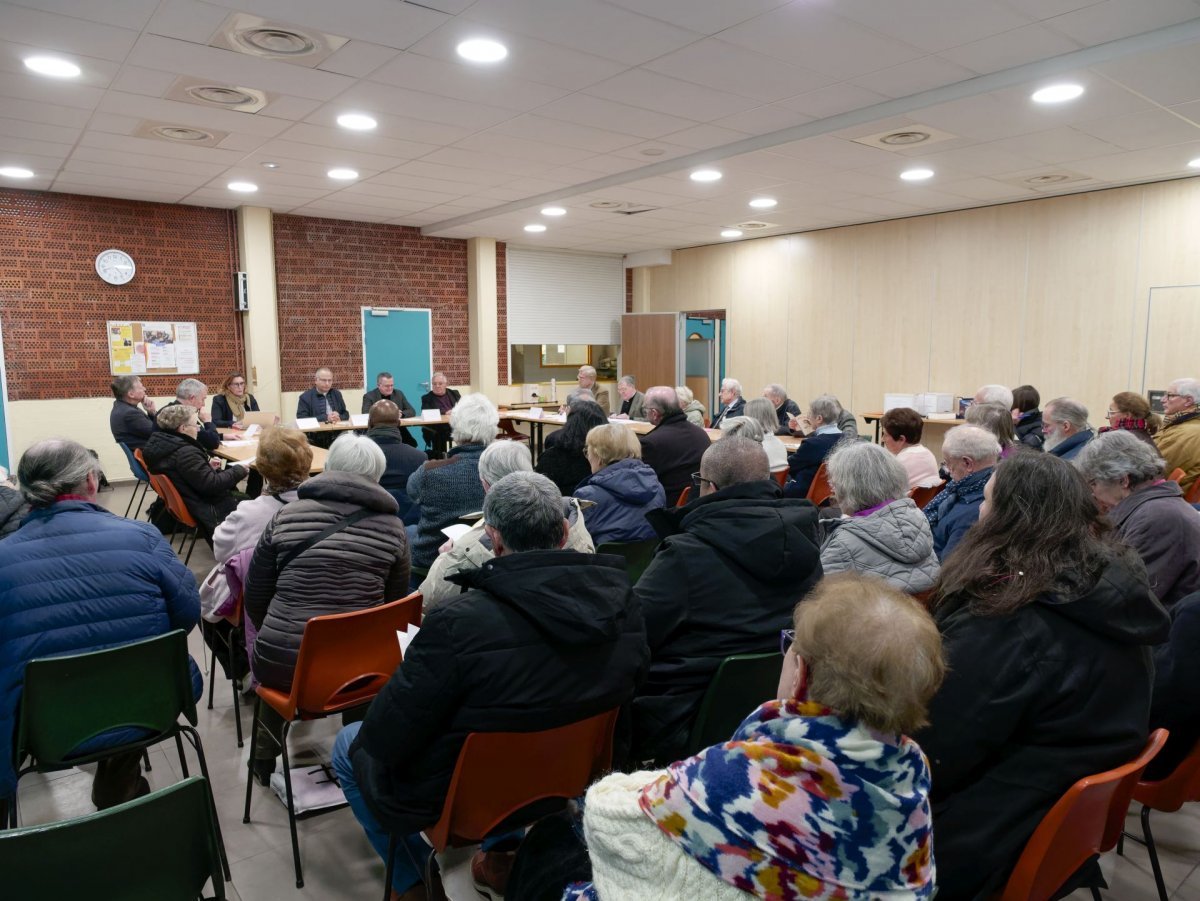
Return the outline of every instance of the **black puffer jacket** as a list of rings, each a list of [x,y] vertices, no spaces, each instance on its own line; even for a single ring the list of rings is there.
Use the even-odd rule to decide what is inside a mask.
[[[254,552],[245,587],[245,611],[259,631],[252,655],[253,672],[264,685],[283,691],[289,690],[305,626],[312,617],[367,608],[402,598],[408,593],[409,551],[403,523],[397,516],[397,503],[381,486],[362,475],[335,471],[319,474],[300,485],[297,500],[284,506],[265,529]],[[279,565],[291,549],[364,508],[372,514],[301,552],[280,572]]]
[[[432,825],[438,818],[460,749],[469,732],[536,731],[570,723],[628,703],[648,660],[641,615],[620,558],[562,550],[525,552],[496,558],[455,578],[470,590],[440,604],[427,615],[402,664],[372,704],[350,754],[363,797],[381,824],[395,833],[410,833]]]
[[[1015,433],[1019,443],[1036,450],[1042,450],[1044,445],[1045,437],[1042,431],[1043,419],[1041,410],[1034,410],[1023,414],[1015,425]]]
[[[1041,818],[1076,780],[1132,760],[1147,738],[1153,671],[1150,648],[1168,638],[1169,617],[1150,591],[1144,569],[1127,549],[1113,557],[1090,588],[1068,594],[1048,594],[1008,615],[982,616],[971,613],[966,597],[952,596],[935,612],[950,667],[945,681],[929,707],[930,725],[913,736],[928,755],[932,773],[932,803],[940,901],[982,898],[1001,886]]]
[[[729,655],[779,650],[779,630],[790,627],[793,608],[822,576],[817,537],[817,510],[808,500],[784,498],[775,482],[765,480],[734,485],[700,498],[683,508],[663,509],[646,515],[664,539],[650,565],[633,590],[641,602],[652,659],[648,677],[634,704],[634,759],[674,760],[685,752],[687,738],[703,694],[722,660]]]
[[[210,454],[198,441],[182,433],[158,430],[152,433],[142,450],[143,457],[150,472],[167,476],[175,486],[189,512],[210,534],[236,507],[240,500],[231,493],[240,480],[246,477],[247,467],[231,465],[223,470],[214,470],[210,464]]]

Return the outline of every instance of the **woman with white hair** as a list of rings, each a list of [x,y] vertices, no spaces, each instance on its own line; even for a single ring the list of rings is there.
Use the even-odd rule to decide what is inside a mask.
[[[466,514],[479,511],[482,507],[484,493],[479,477],[479,460],[484,450],[496,437],[499,421],[498,411],[489,399],[481,394],[470,394],[460,400],[450,413],[450,428],[454,446],[444,460],[432,460],[410,475],[406,490],[410,499],[421,506],[421,517],[416,527],[409,527],[412,540],[412,565],[423,572],[432,565],[445,538],[441,530]]]
[[[1100,435],[1084,447],[1074,462],[1087,481],[1101,512],[1107,513],[1122,540],[1137,551],[1146,567],[1152,589],[1163,604],[1169,605],[1200,589],[1200,515],[1184,500],[1180,486],[1163,478],[1165,463],[1155,450],[1128,431],[1115,431]]]
[[[934,541],[934,548],[940,562],[944,561],[979,517],[979,510],[984,498],[984,489],[1001,452],[1000,444],[993,434],[977,426],[963,425],[949,429],[943,442],[943,462],[950,474],[950,480],[942,491],[927,504],[923,511],[930,525]]]
[[[399,599],[407,594],[410,574],[408,542],[395,499],[378,484],[387,462],[379,446],[364,436],[346,433],[333,442],[323,472],[305,481],[297,490],[298,499],[284,506],[265,529],[256,548],[247,573],[244,595],[245,613],[258,632],[251,656],[252,671],[262,685],[287,693],[290,687],[306,622],[313,617],[368,608]],[[268,705],[260,705],[258,730],[252,740],[251,766],[260,783],[267,784],[280,750],[281,720]]]
[[[778,421],[776,410],[771,400],[765,397],[758,397],[747,401],[742,415],[757,422],[763,431],[762,445],[767,454],[771,473],[778,472],[788,469],[787,450],[777,435]]]
[[[696,400],[693,390],[686,386],[676,386],[675,390],[680,406],[689,422],[704,428],[706,410],[703,404]]]
[[[854,571],[875,576],[910,594],[918,594],[932,589],[940,570],[928,521],[908,495],[908,478],[903,466],[882,446],[865,442],[845,442],[837,447],[826,460],[829,478],[844,518],[834,522],[836,528],[821,547],[821,563],[825,574]]]
[[[785,496],[804,498],[807,494],[814,478],[821,465],[837,443],[845,436],[838,424],[844,410],[836,397],[824,393],[813,400],[808,414],[802,418],[801,423],[807,431],[803,443],[787,460],[791,477],[784,487]]]

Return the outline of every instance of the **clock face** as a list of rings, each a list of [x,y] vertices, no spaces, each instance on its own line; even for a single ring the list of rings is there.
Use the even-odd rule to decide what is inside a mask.
[[[135,274],[136,268],[133,259],[125,252],[115,249],[109,249],[98,254],[95,261],[95,268],[98,275],[109,284],[122,285],[131,281]]]

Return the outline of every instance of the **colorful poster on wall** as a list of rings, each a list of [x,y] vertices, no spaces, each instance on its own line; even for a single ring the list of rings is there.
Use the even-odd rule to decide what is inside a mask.
[[[114,375],[177,375],[198,374],[199,366],[196,324],[187,322],[109,321],[107,327],[110,362],[110,372]]]

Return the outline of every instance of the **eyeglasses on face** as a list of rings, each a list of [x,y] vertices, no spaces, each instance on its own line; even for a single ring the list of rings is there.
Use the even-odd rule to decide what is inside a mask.
[[[691,473],[691,480],[694,488],[699,491],[702,483],[711,484],[715,491],[719,488],[711,479],[703,478],[699,472]]]
[[[782,654],[786,656],[795,641],[795,630],[791,629],[785,629],[780,631],[780,649]]]
[[[1162,396],[1164,400],[1175,398],[1180,398],[1185,396],[1180,394],[1174,393],[1166,393]]]

